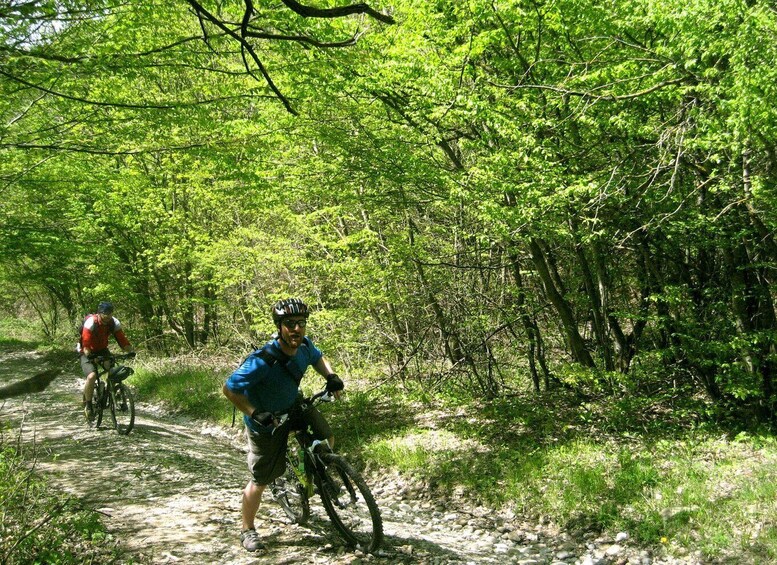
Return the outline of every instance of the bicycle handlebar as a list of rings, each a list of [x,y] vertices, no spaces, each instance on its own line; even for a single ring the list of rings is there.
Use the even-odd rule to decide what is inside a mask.
[[[320,403],[325,402],[334,402],[336,399],[335,394],[325,389],[317,393],[316,393],[309,397],[303,399],[303,405],[306,404],[310,406],[315,406]],[[270,433],[274,434],[275,430],[281,427],[288,419],[291,413],[289,412],[281,414],[275,414],[274,421],[275,425],[273,431]]]
[[[101,363],[105,361],[112,361],[112,362],[124,360],[133,359],[136,357],[136,352],[131,352],[123,354],[115,355],[111,354],[107,355],[95,355],[93,354],[88,357],[91,360]]]
[[[323,402],[335,402],[336,398],[335,394],[325,389],[303,400],[313,405]]]

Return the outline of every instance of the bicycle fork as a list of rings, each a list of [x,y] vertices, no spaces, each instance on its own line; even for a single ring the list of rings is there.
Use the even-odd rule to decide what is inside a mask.
[[[356,490],[347,474],[342,472],[338,465],[327,466],[318,454],[311,455],[319,469],[317,476],[319,477],[320,487],[326,494],[334,506],[344,509],[357,501],[357,497]],[[339,482],[332,477],[332,473],[336,473]],[[342,492],[343,487],[346,492]]]
[[[111,387],[111,397],[114,409],[122,412],[127,410],[126,400],[121,392],[120,385],[114,383]]]

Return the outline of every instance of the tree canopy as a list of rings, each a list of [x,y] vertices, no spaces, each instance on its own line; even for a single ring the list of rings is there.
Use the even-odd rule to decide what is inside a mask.
[[[32,306],[52,334],[110,296],[146,346],[159,349],[245,342],[270,331],[268,306],[280,296],[301,295],[315,304],[319,340],[349,363],[387,366],[389,379],[419,379],[432,390],[447,385],[491,397],[523,381],[538,390],[556,383],[613,391],[650,381],[686,383],[722,405],[753,404],[763,417],[772,417],[775,392],[775,222],[777,15],[767,1],[663,0],[606,4],[589,0],[383,1],[367,5],[330,0],[313,3],[181,2],[6,2],[0,9],[0,250],[0,282],[6,307]]]

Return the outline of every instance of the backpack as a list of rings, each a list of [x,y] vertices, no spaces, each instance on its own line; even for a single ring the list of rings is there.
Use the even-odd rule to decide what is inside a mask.
[[[271,341],[260,348],[255,349],[241,361],[241,365],[249,358],[254,355],[260,357],[269,367],[273,367],[277,362],[281,362],[288,375],[299,385],[304,374],[295,363],[291,363],[291,358],[287,355]],[[312,347],[312,343],[309,338],[305,336],[302,343],[299,347]]]

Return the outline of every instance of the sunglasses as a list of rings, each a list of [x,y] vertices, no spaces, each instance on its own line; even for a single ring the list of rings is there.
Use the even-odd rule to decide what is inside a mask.
[[[304,319],[300,320],[290,320],[286,319],[281,322],[287,329],[294,329],[297,325],[301,328],[305,328],[307,324],[307,320]]]

